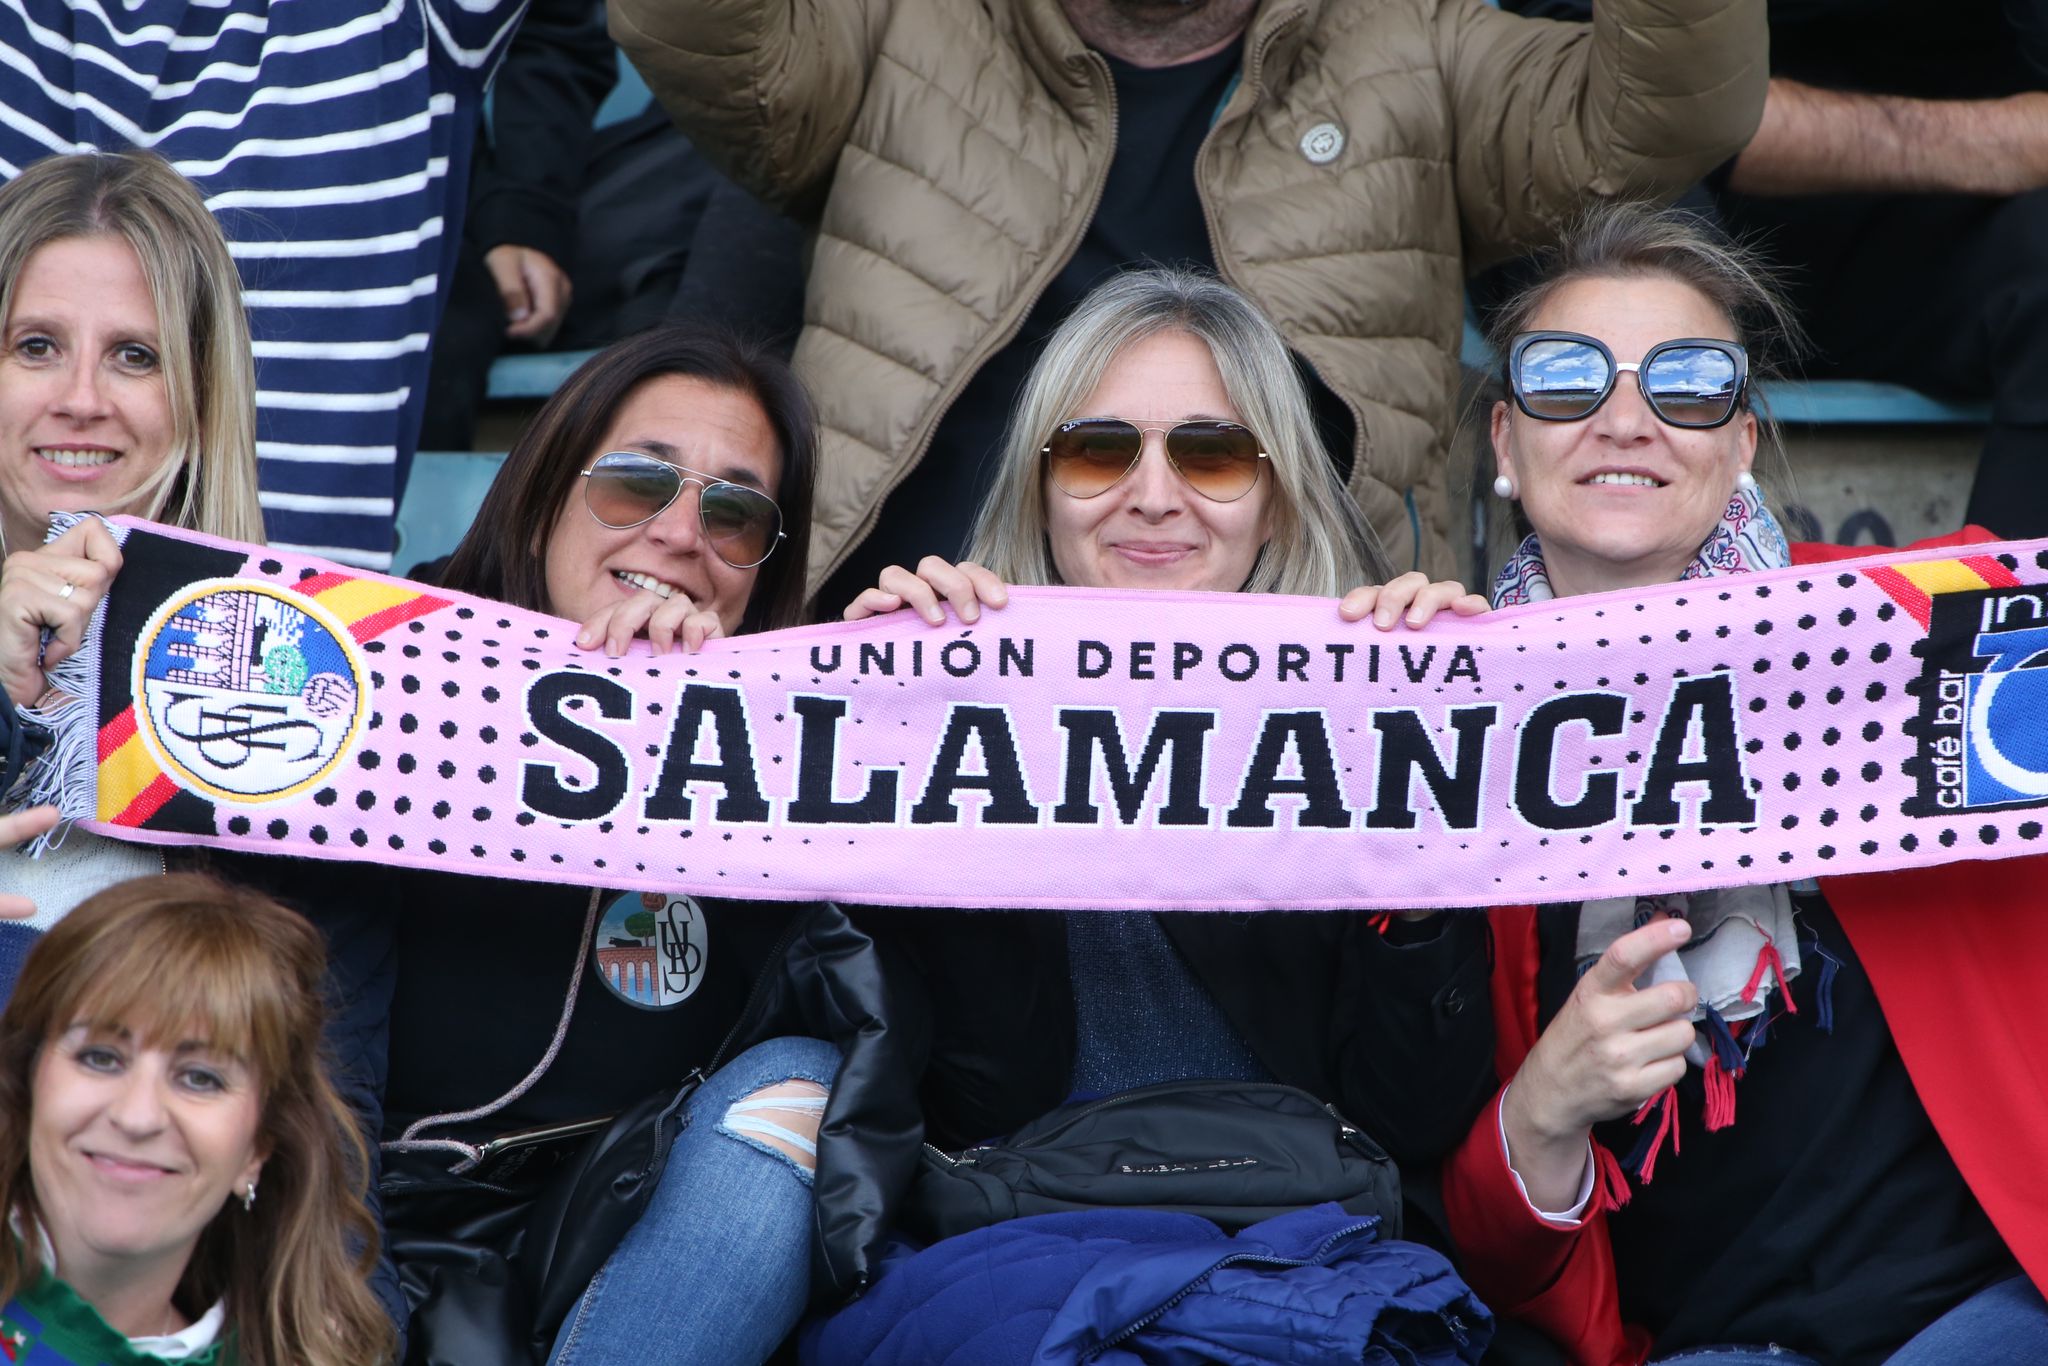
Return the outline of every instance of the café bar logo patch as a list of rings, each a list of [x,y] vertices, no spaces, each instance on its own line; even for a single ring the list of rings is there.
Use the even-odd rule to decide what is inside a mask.
[[[183,788],[231,803],[260,804],[295,797],[326,777],[344,758],[363,729],[369,702],[366,672],[348,629],[318,604],[275,585],[251,580],[215,579],[188,585],[153,612],[136,646],[134,687],[139,733],[161,769]]]
[[[2048,644],[2048,591],[2038,587],[2014,587],[1934,595],[1921,685],[1919,792],[1910,814],[1934,815],[2048,804]]]

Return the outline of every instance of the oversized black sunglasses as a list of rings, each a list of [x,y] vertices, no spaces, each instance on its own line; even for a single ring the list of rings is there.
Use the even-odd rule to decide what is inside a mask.
[[[1716,339],[1683,338],[1657,343],[1636,363],[1618,363],[1608,345],[1596,338],[1571,332],[1541,331],[1517,334],[1509,344],[1505,379],[1518,408],[1530,418],[1547,421],[1576,421],[1590,416],[1611,396],[1620,372],[1633,371],[1645,402],[1662,422],[1681,428],[1708,429],[1726,425],[1742,407],[1748,379],[1748,356],[1740,344]]]
[[[640,452],[616,451],[602,454],[582,473],[587,508],[598,523],[615,530],[632,529],[657,517],[676,501],[686,483],[700,486],[699,523],[716,556],[735,569],[753,568],[765,561],[784,537],[780,509],[771,497],[757,489],[699,473]]]

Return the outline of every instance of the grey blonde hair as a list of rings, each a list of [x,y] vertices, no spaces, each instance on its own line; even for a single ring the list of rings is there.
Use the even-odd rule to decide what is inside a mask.
[[[250,338],[237,269],[218,226],[193,183],[152,152],[131,150],[50,156],[32,164],[0,190],[0,321],[11,316],[15,284],[34,252],[56,241],[116,236],[134,251],[150,289],[157,319],[160,361],[172,418],[173,446],[162,470],[139,490],[129,507],[108,508],[242,541],[261,543],[263,536],[255,453],[255,382]]]
[[[1012,584],[1043,585],[1060,583],[1048,545],[1042,448],[1056,424],[1074,417],[1113,360],[1132,344],[1162,333],[1183,332],[1208,346],[1233,405],[1263,444],[1272,480],[1271,533],[1242,591],[1332,596],[1383,576],[1381,555],[1362,514],[1336,477],[1319,439],[1300,377],[1278,331],[1243,294],[1212,276],[1186,269],[1159,268],[1121,273],[1088,294],[1052,336],[1024,387],[1003,444],[1000,468],[975,524],[967,555]]]
[[[1531,321],[1561,286],[1582,278],[1666,278],[1693,288],[1731,322],[1734,340],[1750,354],[1750,382],[1744,402],[1757,419],[1759,449],[1775,471],[1789,478],[1782,436],[1759,392],[1757,380],[1778,377],[1785,362],[1803,347],[1803,332],[1771,269],[1757,252],[1725,236],[1697,214],[1638,201],[1596,204],[1565,226],[1557,244],[1538,253],[1525,281],[1495,313],[1486,336],[1495,354],[1504,357],[1514,336],[1531,329]]]

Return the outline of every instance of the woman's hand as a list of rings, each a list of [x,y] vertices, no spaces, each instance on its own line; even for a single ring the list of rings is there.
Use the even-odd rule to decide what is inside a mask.
[[[1459,617],[1475,616],[1490,610],[1485,596],[1469,592],[1457,581],[1431,581],[1419,571],[1410,571],[1381,586],[1361,586],[1350,591],[1339,602],[1339,614],[1344,621],[1358,622],[1370,615],[1376,628],[1386,631],[1402,620],[1411,628],[1422,627],[1446,607]]]
[[[1657,919],[1617,938],[1579,980],[1566,1003],[1532,1047],[1504,1100],[1501,1118],[1513,1164],[1538,1209],[1564,1209],[1574,1202],[1584,1168],[1588,1135],[1594,1123],[1627,1115],[1683,1077],[1687,1063],[1684,1054],[1696,1035],[1690,1017],[1699,996],[1690,981],[1663,982],[1638,990],[1634,984],[1655,962],[1690,939],[1691,926],[1680,918]]]
[[[843,620],[853,621],[910,607],[932,625],[943,625],[946,615],[942,602],[949,604],[962,623],[972,624],[978,620],[983,605],[999,610],[1007,604],[1007,585],[991,571],[970,561],[955,565],[935,556],[922,558],[915,573],[893,564],[881,573],[877,587],[863,591],[844,611]]]
[[[16,845],[53,829],[58,822],[58,810],[53,806],[40,806],[9,814],[0,814],[0,857]],[[26,897],[12,894],[0,894],[0,918],[19,919],[34,915],[35,907]]]
[[[717,613],[697,607],[689,597],[678,590],[665,598],[652,589],[641,588],[625,599],[596,613],[582,624],[575,638],[576,647],[587,650],[601,648],[608,657],[623,656],[635,637],[644,632],[657,656],[679,646],[686,653],[696,652],[706,641],[724,636],[723,624]]]
[[[11,553],[0,566],[0,687],[17,706],[32,706],[45,692],[44,672],[79,651],[89,619],[121,566],[121,554],[107,528],[97,519],[87,519],[43,547]],[[45,647],[41,634],[46,628],[54,633]]]

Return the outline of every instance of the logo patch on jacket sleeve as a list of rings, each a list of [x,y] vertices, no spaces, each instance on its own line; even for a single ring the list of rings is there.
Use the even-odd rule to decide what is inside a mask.
[[[671,1008],[687,1000],[702,984],[707,960],[708,938],[703,908],[690,896],[634,892],[617,896],[599,919],[593,949],[598,975],[612,993],[633,1006],[655,1010]]]
[[[1337,158],[1341,153],[1345,144],[1345,136],[1341,128],[1333,122],[1324,122],[1311,127],[1301,138],[1299,145],[1306,160],[1318,165],[1326,164]]]

